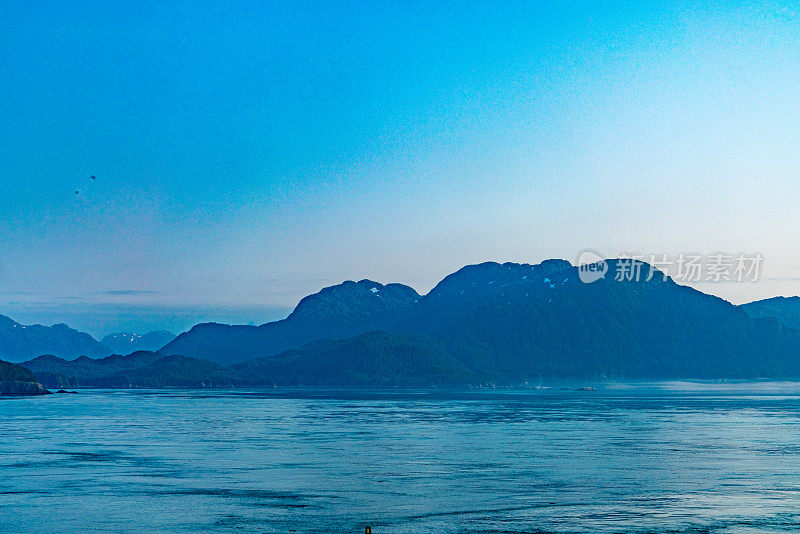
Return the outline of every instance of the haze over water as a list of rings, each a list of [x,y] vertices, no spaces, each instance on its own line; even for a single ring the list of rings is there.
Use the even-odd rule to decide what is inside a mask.
[[[676,383],[645,386],[616,386],[592,392],[554,389],[494,392],[180,391],[141,391],[83,390],[79,394],[0,400],[0,532],[107,530],[238,532],[362,532],[366,524],[376,533],[530,532],[704,532],[723,533],[796,532],[800,527],[800,395],[800,383],[712,385]]]

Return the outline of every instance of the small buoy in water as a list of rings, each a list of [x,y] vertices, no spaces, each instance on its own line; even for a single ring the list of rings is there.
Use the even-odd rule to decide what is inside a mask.
[[[371,528],[370,526],[366,526],[365,529],[365,534],[372,534]]]

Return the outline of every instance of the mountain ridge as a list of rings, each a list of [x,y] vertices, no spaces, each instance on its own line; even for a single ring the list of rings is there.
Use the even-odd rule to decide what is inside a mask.
[[[322,339],[342,339],[374,330],[391,323],[420,297],[416,291],[402,284],[383,284],[367,280],[349,281],[324,288],[318,292],[303,298],[287,318],[258,326],[230,325],[207,323],[196,325],[162,348],[164,354],[190,355],[227,365],[266,355],[276,354]],[[236,348],[230,348],[230,339],[238,339]]]
[[[108,356],[112,351],[103,345],[89,334],[75,330],[64,324],[59,323],[49,327],[40,324],[28,325],[23,325],[4,315],[0,315],[0,359],[12,362],[20,362],[44,354],[54,354],[67,358],[73,358],[83,355],[94,357]]]
[[[47,387],[58,388],[93,387],[106,388],[141,388],[182,387],[191,388],[241,385],[244,381],[233,371],[212,362],[183,356],[168,356],[157,352],[140,351],[127,355],[114,355],[99,359],[82,357],[69,361],[50,355],[41,356],[20,365],[35,374]]]
[[[448,353],[477,375],[507,382],[516,378],[537,379],[542,377],[627,378],[736,378],[757,378],[763,376],[800,376],[800,362],[797,356],[800,333],[785,329],[773,321],[750,317],[745,311],[723,299],[681,285],[644,262],[610,258],[606,276],[592,283],[581,282],[579,268],[564,260],[547,260],[535,265],[489,262],[467,266],[446,277],[427,294],[415,299],[410,292],[400,302],[380,310],[359,310],[358,300],[343,302],[327,297],[350,298],[359,283],[347,282],[302,299],[304,303],[326,302],[324,309],[347,310],[345,322],[335,313],[309,314],[314,320],[298,325],[304,314],[258,327],[217,326],[194,329],[163,349],[164,353],[181,353],[227,365],[281,355],[287,351],[303,349],[308,366],[317,365],[308,344],[323,340],[331,344],[373,331],[422,340]],[[209,331],[216,336],[213,349],[194,354],[187,338],[195,337],[194,346],[202,346]],[[640,278],[629,279],[617,273],[640,272]],[[268,331],[269,343],[260,343]],[[316,348],[320,354],[330,349]]]

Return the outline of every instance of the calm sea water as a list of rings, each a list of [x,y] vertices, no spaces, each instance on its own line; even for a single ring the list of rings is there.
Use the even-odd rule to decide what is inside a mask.
[[[78,394],[0,400],[0,532],[84,531],[277,532],[361,533],[370,524],[374,533],[547,532],[650,532],[745,533],[800,532],[800,384],[715,385],[677,384],[614,387],[592,392],[550,390],[492,393],[422,392],[406,393],[354,392],[180,391],[82,391]]]

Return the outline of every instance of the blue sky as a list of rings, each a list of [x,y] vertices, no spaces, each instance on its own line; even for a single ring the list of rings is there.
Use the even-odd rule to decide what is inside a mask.
[[[0,308],[46,323],[62,319],[64,307],[83,312],[80,326],[99,333],[114,326],[84,318],[99,309],[194,309],[208,321],[231,309],[242,322],[261,322],[283,313],[303,295],[342,280],[367,278],[408,283],[422,292],[462,265],[486,260],[535,262],[554,256],[574,261],[585,248],[605,253],[758,252],[764,254],[764,280],[757,284],[702,284],[697,287],[737,302],[800,291],[800,225],[798,219],[800,164],[800,9],[793,3],[699,5],[622,2],[461,3],[65,2],[6,2],[0,12],[0,116],[7,127],[0,129]]]

